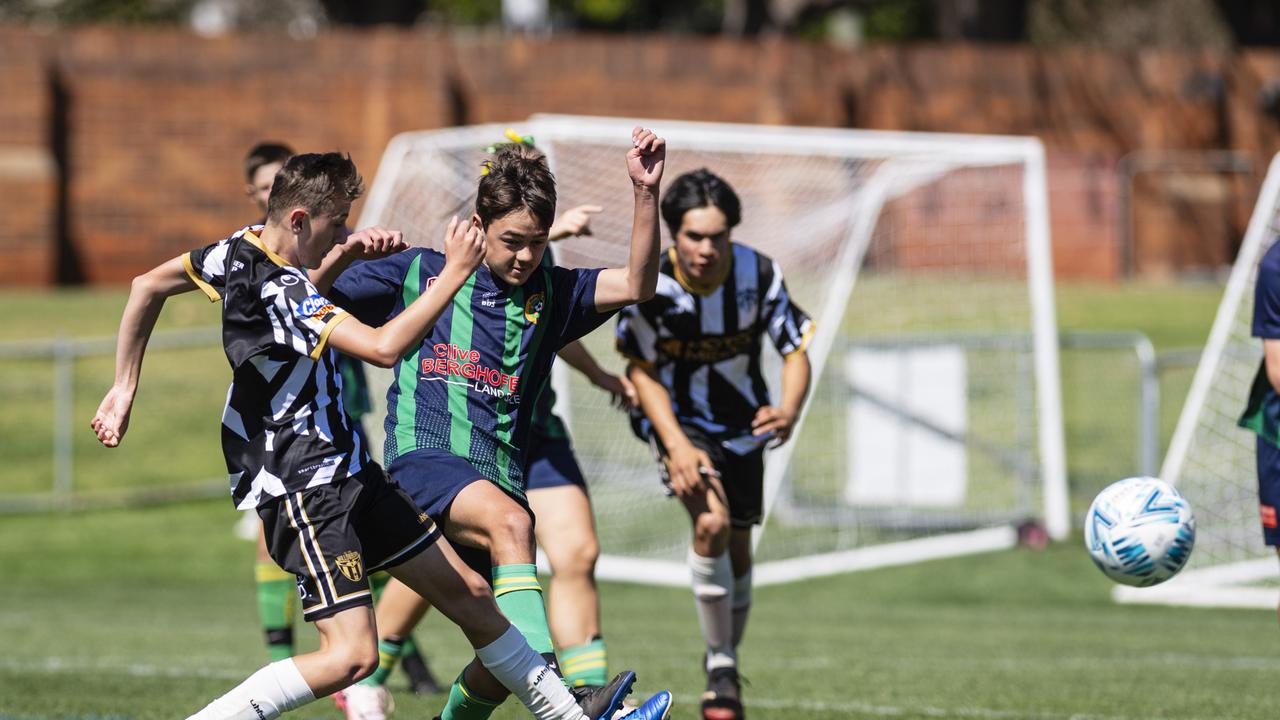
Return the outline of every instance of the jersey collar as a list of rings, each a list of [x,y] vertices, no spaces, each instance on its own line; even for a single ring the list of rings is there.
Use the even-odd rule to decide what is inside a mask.
[[[728,246],[730,254],[730,258],[720,276],[707,283],[698,283],[684,274],[678,259],[675,247],[668,248],[668,256],[673,268],[674,277],[685,290],[698,295],[705,296],[712,294],[721,287],[733,269],[734,261],[734,246],[731,241]]]
[[[246,230],[244,237],[248,242],[260,250],[273,262],[281,267],[285,267],[290,266],[288,262],[265,246],[257,234]]]

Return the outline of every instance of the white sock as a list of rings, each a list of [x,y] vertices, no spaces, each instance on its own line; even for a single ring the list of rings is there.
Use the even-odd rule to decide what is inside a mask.
[[[752,573],[750,569],[742,576],[734,579],[734,588],[732,606],[733,629],[732,634],[732,644],[735,649],[740,645],[747,624],[752,600]]]
[[[532,649],[517,628],[511,626],[503,635],[487,646],[475,650],[482,664],[540,720],[586,720],[584,714],[559,677],[542,656]]]
[[[192,716],[187,720],[268,720],[316,699],[314,694],[290,658],[272,663],[260,669],[239,685],[220,697]]]
[[[699,555],[691,548],[687,559],[691,571],[692,585],[699,622],[708,647],[706,666],[708,670],[736,666],[736,654],[733,644],[733,619],[730,592],[733,582],[731,563],[727,552],[713,558]]]

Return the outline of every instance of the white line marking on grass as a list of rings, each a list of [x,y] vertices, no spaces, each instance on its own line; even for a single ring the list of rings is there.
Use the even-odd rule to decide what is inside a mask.
[[[854,702],[832,702],[808,700],[791,700],[753,696],[748,692],[743,699],[747,709],[754,707],[825,714],[846,717],[851,713],[881,717],[923,716],[942,718],[977,718],[991,720],[1166,720],[1168,716],[1154,716],[1102,715],[1082,713],[1052,713],[1028,711],[999,710],[987,708],[963,707],[949,709],[930,706],[904,707]],[[680,703],[697,707],[701,701],[701,695],[680,695],[675,698]],[[1221,720],[1217,718],[1185,717],[1178,720]]]

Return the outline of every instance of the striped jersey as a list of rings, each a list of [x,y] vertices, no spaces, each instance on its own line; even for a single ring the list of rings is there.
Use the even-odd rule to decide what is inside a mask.
[[[510,494],[523,499],[525,454],[530,439],[535,401],[549,384],[551,364],[558,349],[602,324],[613,312],[597,313],[594,300],[598,270],[577,270],[541,266],[524,285],[509,286],[483,266],[471,275],[420,345],[397,363],[387,397],[385,461],[388,466],[399,456],[421,449],[444,450],[464,458]],[[414,248],[387,258],[355,264],[340,276],[331,293],[337,302],[367,324],[377,326],[394,317],[430,287],[445,265],[445,255],[434,250]]]
[[[691,424],[722,440],[748,435],[757,409],[770,403],[768,390],[761,373],[762,338],[767,337],[782,356],[805,350],[814,327],[810,318],[790,299],[778,263],[748,247],[731,242],[731,264],[723,281],[709,292],[698,292],[682,276],[673,247],[661,260],[656,295],[647,302],[625,308],[619,317],[616,333],[617,349],[628,359],[655,369],[658,379],[671,395],[674,413],[681,424]],[[652,429],[647,420],[639,419],[637,430],[646,438]]]
[[[537,396],[533,410],[532,427],[533,438],[542,439],[568,439],[568,432],[567,427],[563,421],[555,412],[556,394],[552,384],[549,380],[541,393]],[[554,254],[549,243],[545,249],[541,265],[546,270],[555,266]]]
[[[370,458],[342,404],[342,382],[337,367],[337,354],[327,347],[328,334],[349,315],[317,291],[302,269],[291,266],[264,246],[258,236],[262,226],[249,226],[221,241],[182,256],[187,273],[212,301],[223,300],[223,345],[233,373],[222,420],[222,443],[234,501],[239,509],[251,509],[272,498],[357,475]]]

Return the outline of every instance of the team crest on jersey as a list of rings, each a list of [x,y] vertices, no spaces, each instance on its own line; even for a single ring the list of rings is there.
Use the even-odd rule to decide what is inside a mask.
[[[337,565],[344,576],[353,582],[359,582],[363,577],[363,568],[360,554],[354,550],[343,553],[336,558]]]
[[[305,320],[311,318],[316,319],[320,319],[332,312],[335,308],[332,302],[318,294],[312,294],[303,300],[297,307],[295,312],[299,318]]]
[[[740,310],[745,311],[749,310],[756,305],[758,298],[758,290],[755,288],[740,289],[736,294],[736,302]]]
[[[526,301],[524,309],[524,315],[527,321],[533,324],[537,324],[544,307],[544,294],[540,292],[534,294]]]

